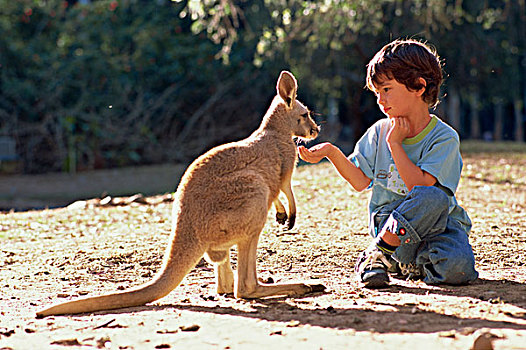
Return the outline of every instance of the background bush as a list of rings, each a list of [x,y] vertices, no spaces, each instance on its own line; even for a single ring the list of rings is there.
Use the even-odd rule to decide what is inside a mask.
[[[364,90],[365,65],[378,49],[393,38],[411,36],[431,41],[444,59],[447,77],[441,113],[464,137],[524,140],[524,102],[526,98],[525,10],[524,1],[516,0],[487,2],[471,1],[287,1],[270,0],[238,1],[227,0],[185,1],[96,1],[80,3],[54,0],[0,0],[0,135],[14,137],[24,172],[70,171],[167,162],[187,162],[214,145],[244,137],[257,126],[273,95],[276,78],[282,69],[292,70],[300,82],[300,98],[322,115],[319,120],[328,122],[326,136],[350,145],[380,115],[372,94]]]

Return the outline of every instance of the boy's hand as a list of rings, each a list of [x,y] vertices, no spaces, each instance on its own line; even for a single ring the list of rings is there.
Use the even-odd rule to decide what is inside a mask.
[[[391,127],[387,135],[387,143],[390,145],[397,144],[401,144],[403,140],[409,136],[411,131],[409,123],[407,119],[402,117],[394,117],[390,119],[391,123]]]
[[[323,159],[323,158],[328,157],[332,150],[334,146],[330,143],[326,142],[327,143],[322,143],[314,146],[308,149],[303,146],[298,146],[298,150],[300,158],[305,161],[311,163],[317,163]]]

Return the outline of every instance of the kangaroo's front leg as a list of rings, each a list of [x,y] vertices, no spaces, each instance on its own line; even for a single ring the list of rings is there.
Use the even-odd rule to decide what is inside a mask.
[[[281,190],[286,196],[288,201],[289,208],[288,219],[288,228],[289,230],[293,228],[295,223],[296,215],[296,207],[295,200],[291,185],[291,176],[293,174],[289,174],[291,175],[285,180],[282,185]]]
[[[288,217],[287,213],[284,206],[278,198],[275,198],[277,199],[273,202],[276,209],[276,220],[279,224],[284,225],[286,224]]]

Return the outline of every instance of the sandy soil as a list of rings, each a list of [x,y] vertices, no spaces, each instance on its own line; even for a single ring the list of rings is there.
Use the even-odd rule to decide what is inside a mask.
[[[481,279],[468,286],[429,286],[421,282],[392,279],[391,287],[378,290],[361,289],[353,274],[356,255],[370,243],[366,225],[367,193],[356,193],[338,177],[328,163],[298,168],[293,182],[299,211],[297,225],[292,231],[285,231],[274,222],[272,210],[258,246],[258,270],[261,278],[277,281],[314,280],[327,286],[328,291],[301,298],[275,298],[251,301],[216,295],[212,267],[202,261],[170,295],[153,304],[141,307],[84,315],[35,319],[35,311],[54,302],[126,288],[149,280],[160,265],[171,224],[169,196],[160,196],[124,205],[101,206],[99,200],[78,203],[68,208],[0,214],[0,349],[79,349],[90,348],[113,349],[392,349],[408,348],[443,349],[526,349],[526,154],[483,154],[465,155],[465,169],[458,194],[459,202],[470,212],[474,225],[471,238]],[[234,266],[237,256],[234,249],[231,254]]]

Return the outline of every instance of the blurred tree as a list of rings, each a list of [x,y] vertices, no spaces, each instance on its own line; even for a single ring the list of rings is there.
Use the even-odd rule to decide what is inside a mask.
[[[192,22],[184,16],[181,5],[169,2],[111,1],[98,1],[85,5],[78,3],[72,7],[62,1],[41,1],[23,0],[14,2],[1,0],[0,30],[3,34],[0,38],[0,133],[15,136],[27,172],[84,169],[170,161],[187,161],[211,145],[243,134],[243,122],[227,129],[218,126],[234,117],[235,103],[222,107],[233,110],[222,114],[223,120],[219,121],[208,115],[224,96],[243,91],[243,86],[234,87],[233,82],[240,81],[241,71],[238,66],[226,66],[213,57],[219,49],[203,35],[194,35],[190,29]],[[231,60],[242,64],[242,53],[231,54]],[[254,113],[248,107],[247,113]]]
[[[0,0],[0,133],[15,137],[27,172],[86,169],[171,161],[189,161],[211,146],[245,136],[257,124],[273,93],[271,87],[281,69],[291,69],[300,81],[300,98],[317,111],[328,124],[322,137],[336,139],[348,149],[373,121],[381,117],[373,95],[364,89],[365,66],[379,48],[397,37],[411,37],[431,42],[443,58],[447,76],[440,113],[465,137],[479,137],[490,130],[496,138],[524,140],[524,122],[526,94],[526,12],[524,0],[479,1],[475,0],[331,0],[317,1],[295,0],[159,0],[154,2],[137,0],[64,1],[60,0]]]
[[[525,10],[523,0],[484,1],[472,0],[447,0],[421,1],[385,0],[381,1],[347,0],[308,1],[300,0],[264,0],[264,10],[258,5],[252,9],[243,1],[210,0],[189,2],[188,9],[192,13],[196,31],[203,29],[225,47],[222,52],[229,52],[233,44],[245,35],[246,31],[235,28],[250,27],[250,37],[259,37],[254,59],[256,67],[271,64],[277,60],[285,61],[300,77],[316,101],[315,105],[329,115],[330,101],[337,100],[338,112],[343,122],[354,130],[355,137],[363,132],[363,128],[371,122],[374,106],[370,96],[363,91],[365,65],[382,45],[397,37],[415,37],[431,42],[445,59],[447,78],[444,94],[451,115],[450,119],[457,129],[466,134],[461,119],[468,119],[471,137],[481,138],[482,128],[479,111],[493,107],[497,119],[493,122],[499,130],[503,129],[504,105],[515,104],[515,127],[522,130],[522,97],[518,99],[511,96],[520,94],[524,71]],[[463,105],[467,106],[468,116],[461,118]],[[231,12],[216,9],[227,5]],[[510,86],[517,87],[511,95]],[[226,12],[228,20],[221,20]],[[521,131],[517,139],[523,140]],[[504,136],[497,130],[499,137]]]

